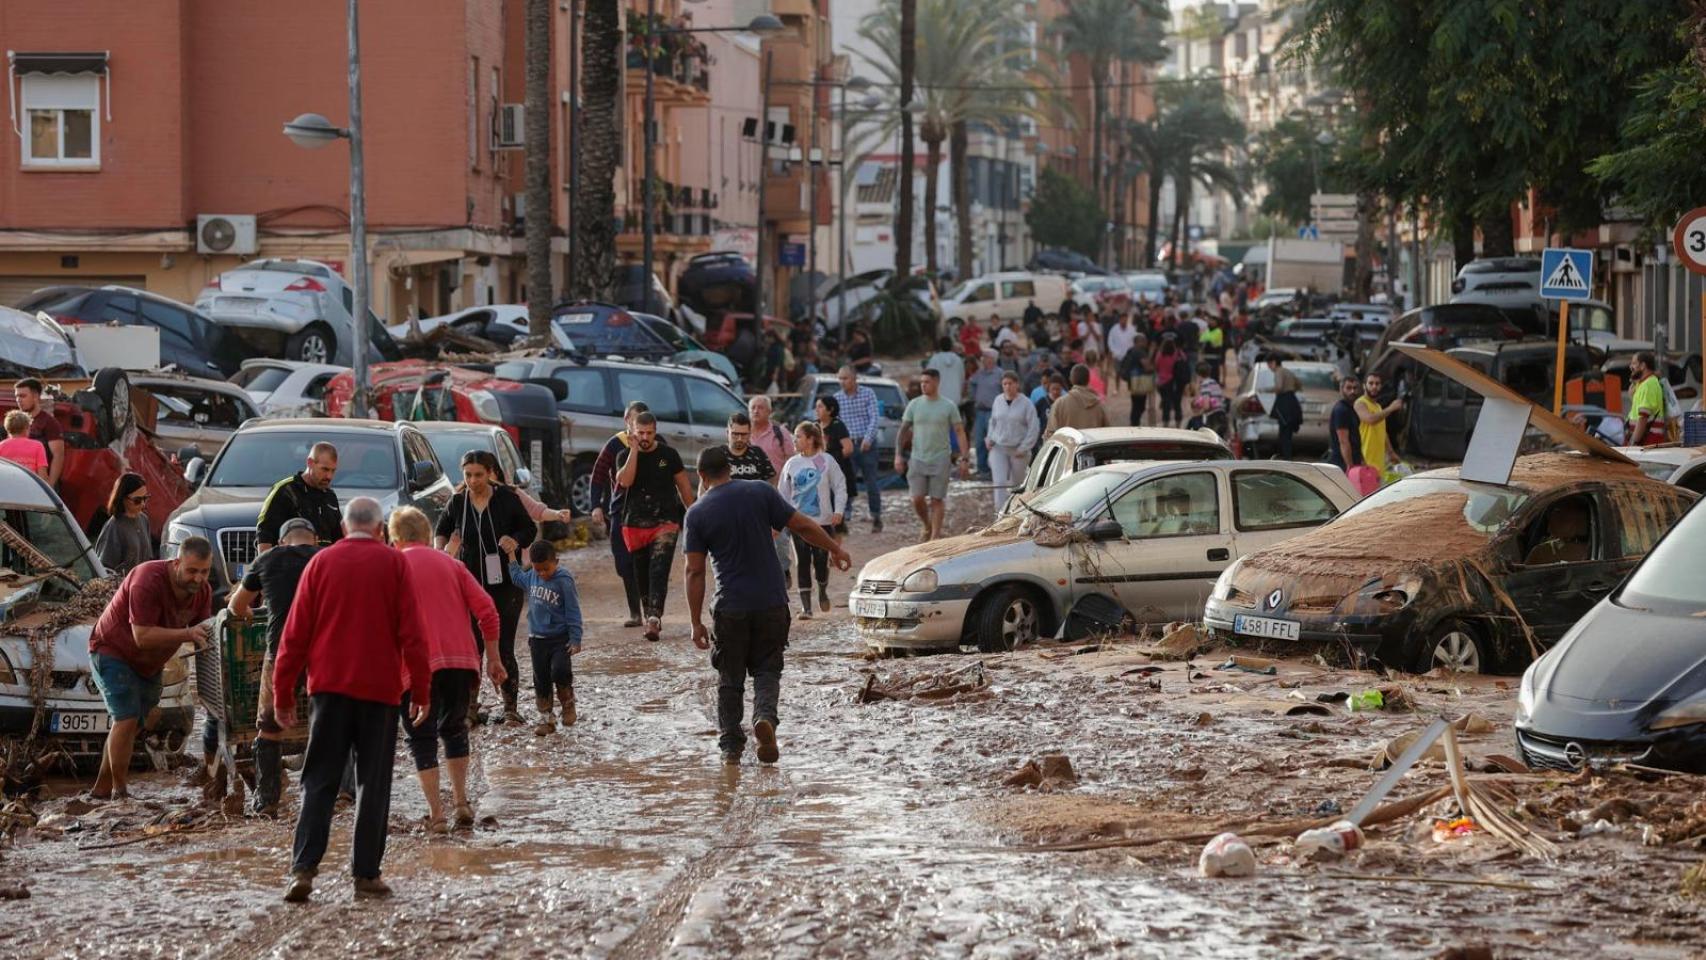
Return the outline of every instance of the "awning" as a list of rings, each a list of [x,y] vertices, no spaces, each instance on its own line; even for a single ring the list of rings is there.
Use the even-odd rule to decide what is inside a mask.
[[[107,73],[109,53],[105,51],[95,52],[27,52],[7,51],[13,71],[18,74],[35,73],[56,74]]]

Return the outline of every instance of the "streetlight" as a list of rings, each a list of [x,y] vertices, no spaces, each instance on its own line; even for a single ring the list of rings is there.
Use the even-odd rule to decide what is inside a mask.
[[[355,418],[365,418],[369,415],[367,354],[369,333],[367,323],[369,282],[366,245],[363,145],[361,125],[361,88],[359,46],[358,0],[347,0],[348,81],[349,91],[349,127],[337,128],[324,115],[305,112],[284,125],[283,132],[292,142],[305,149],[320,149],[338,139],[347,139],[350,145],[350,215],[352,288],[351,321],[352,374],[354,381],[350,410]]]
[[[776,16],[761,13],[744,26],[695,28],[657,27],[656,0],[647,0],[645,28],[645,78],[643,120],[643,144],[642,225],[643,239],[642,264],[646,274],[646,304],[650,305],[650,274],[654,264],[655,214],[653,197],[655,173],[655,57],[652,43],[655,36],[665,34],[736,32],[750,33],[762,39],[785,31],[786,27]]]

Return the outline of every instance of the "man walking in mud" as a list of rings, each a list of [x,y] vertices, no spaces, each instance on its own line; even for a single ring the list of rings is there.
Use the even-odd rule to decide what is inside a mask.
[[[753,686],[753,735],[758,742],[757,757],[763,763],[775,763],[780,757],[776,739],[780,679],[791,617],[784,578],[772,545],[774,533],[787,529],[828,554],[838,570],[850,570],[850,556],[822,527],[798,511],[767,483],[731,480],[727,453],[715,447],[702,451],[696,465],[705,494],[685,514],[683,541],[686,557],[686,584],[693,642],[701,649],[712,649],[712,664],[719,674],[718,699],[719,747],[725,764],[739,764],[747,740],[742,729],[746,680],[750,675]],[[708,553],[717,568],[717,586],[709,629],[703,619]]]
[[[616,571],[623,584],[630,616],[623,626],[631,628],[642,624],[640,595],[635,578],[632,558],[622,534],[621,521],[625,490],[615,485],[614,478],[618,456],[633,445],[634,420],[639,414],[650,412],[644,401],[635,400],[627,405],[624,415],[624,429],[607,440],[596,459],[591,475],[591,517],[607,529]]]
[[[962,479],[969,477],[970,468],[968,439],[958,405],[940,394],[941,376],[935,368],[928,368],[921,375],[922,396],[910,401],[904,411],[894,459],[895,472],[906,476],[913,505],[922,527],[920,541],[924,542],[941,537],[945,516],[945,503],[951,462],[959,462]]]
[[[279,646],[273,676],[273,699],[278,723],[287,729],[296,723],[295,682],[306,668],[313,711],[301,780],[302,795],[293,848],[292,875],[284,900],[306,902],[326,849],[338,787],[348,758],[354,753],[357,791],[351,866],[357,898],[386,898],[392,892],[380,876],[387,836],[400,700],[406,675],[411,700],[409,724],[419,728],[433,713],[429,651],[406,557],[380,541],[383,510],[372,497],[356,497],[344,508],[343,539],[316,554],[304,571]]]
[[[625,492],[622,522],[624,540],[633,559],[635,578],[645,617],[645,638],[653,643],[661,638],[662,619],[683,513],[696,499],[678,451],[657,441],[656,418],[649,412],[635,416],[632,447],[620,455],[615,484]]]

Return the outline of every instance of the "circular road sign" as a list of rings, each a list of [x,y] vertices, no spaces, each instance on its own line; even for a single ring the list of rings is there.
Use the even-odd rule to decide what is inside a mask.
[[[1694,273],[1706,275],[1706,207],[1698,207],[1685,214],[1676,225],[1672,238],[1672,246],[1685,268]]]

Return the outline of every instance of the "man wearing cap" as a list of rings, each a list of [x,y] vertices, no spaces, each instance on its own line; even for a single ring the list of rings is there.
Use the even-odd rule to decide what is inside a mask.
[[[262,665],[257,710],[257,736],[252,747],[256,769],[256,785],[253,810],[262,817],[276,815],[282,790],[281,744],[284,731],[275,716],[271,681],[276,650],[305,568],[318,549],[318,536],[312,523],[303,517],[292,517],[280,526],[280,544],[260,555],[248,568],[238,588],[228,597],[229,616],[242,621],[252,620],[254,601],[260,597],[267,613],[266,650]]]
[[[974,407],[972,444],[977,452],[977,462],[980,475],[989,473],[989,459],[986,441],[994,400],[1001,395],[1002,371],[996,367],[997,352],[986,347],[981,354],[979,369],[972,374],[968,382],[968,387]]]

